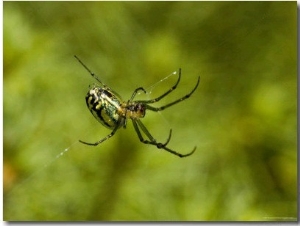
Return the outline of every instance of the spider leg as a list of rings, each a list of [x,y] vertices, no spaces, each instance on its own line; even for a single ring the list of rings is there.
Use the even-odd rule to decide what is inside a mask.
[[[98,82],[104,86],[107,86],[103,83],[102,82],[95,74],[95,73],[90,70],[79,58],[75,55],[74,56],[85,69],[89,72],[91,76],[95,78]]]
[[[161,148],[167,151],[180,157],[180,158],[185,157],[192,155],[195,151],[197,147],[195,146],[194,148],[190,153],[184,154],[179,153],[172,150],[164,146],[164,147]],[[158,148],[160,148],[159,146]]]
[[[164,144],[160,143],[157,144],[158,149],[159,148],[163,148],[166,147],[166,146],[169,142],[171,138],[172,133],[172,129],[170,129],[169,136],[167,140]]]
[[[145,89],[142,87],[140,87],[136,89],[135,90],[132,95],[132,96],[128,102],[128,103],[132,101],[139,90],[141,90],[145,93],[146,93]]]
[[[199,84],[200,80],[200,77],[198,77],[198,80],[196,85],[193,89],[189,94],[187,94],[181,98],[174,101],[168,104],[161,107],[154,107],[150,106],[147,104],[145,105],[147,109],[151,110],[152,111],[161,111],[182,101],[190,97],[194,92],[197,88]]]
[[[114,135],[117,130],[118,130],[120,125],[122,121],[122,118],[116,125],[112,132],[102,139],[94,143],[90,143],[79,140],[79,142],[80,142],[87,145],[96,146],[105,141]]]
[[[142,130],[146,135],[149,139],[150,140],[145,140],[142,135],[141,130],[140,132],[139,126],[141,122],[138,120],[132,120],[134,127],[136,131],[141,142],[146,143],[144,144],[149,144],[157,146],[157,148],[161,148],[166,146],[169,142],[171,137],[171,131],[173,130],[170,130],[169,136],[167,140],[164,144],[156,142],[156,141],[149,132],[148,130],[144,131],[144,128],[146,127],[141,127]]]
[[[181,68],[179,68],[179,74],[178,79],[175,85],[170,89],[166,92],[160,96],[154,99],[148,100],[142,100],[136,102],[149,103],[153,103],[157,102],[177,88],[178,83],[179,84],[181,76]],[[131,101],[133,99],[132,97]],[[144,92],[146,93],[145,90]]]
[[[172,128],[170,131],[169,136],[166,142],[164,143],[159,143],[155,140],[147,129],[139,119],[132,119],[133,124],[137,134],[141,142],[144,142],[142,143],[153,145],[160,149],[164,149],[164,150],[169,152],[170,153],[178,156],[182,158],[182,157],[186,157],[191,155],[195,152],[196,148],[196,146],[190,153],[186,154],[182,154],[168,148],[166,146],[169,142],[171,138],[172,132]],[[149,139],[150,140],[145,140],[142,135],[140,131],[139,126]]]

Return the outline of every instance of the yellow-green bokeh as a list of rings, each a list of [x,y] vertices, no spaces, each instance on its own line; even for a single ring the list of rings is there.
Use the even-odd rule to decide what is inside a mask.
[[[4,68],[3,82],[4,124],[4,220],[15,221],[171,221],[234,221],[248,220],[252,221],[297,220],[297,75],[296,2],[3,2]],[[165,142],[170,128],[174,130],[169,147],[183,153],[189,152],[197,144],[197,151],[190,157],[182,159],[140,142],[130,122],[113,137],[97,147],[91,147],[78,143],[79,139],[91,142],[99,140],[110,132],[94,119],[86,107],[84,98],[89,85],[96,82],[76,60],[74,53],[105,83],[127,100],[136,87],[144,87],[150,93],[138,95],[137,99],[153,98],[170,88],[176,81],[176,75],[159,82],[181,66],[182,70],[181,81],[176,91],[154,106],[160,106],[184,95],[192,89],[200,75],[201,83],[191,98],[160,113],[148,112],[143,122],[158,141]]]

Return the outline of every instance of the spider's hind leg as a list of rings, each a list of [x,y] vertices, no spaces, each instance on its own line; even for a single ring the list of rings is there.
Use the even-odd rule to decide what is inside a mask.
[[[147,129],[139,119],[132,119],[133,125],[138,136],[141,142],[152,145],[156,146],[158,149],[162,149],[169,152],[170,153],[178,156],[182,158],[182,157],[186,157],[191,155],[195,152],[196,148],[196,146],[190,153],[184,154],[182,154],[172,150],[167,147],[166,147],[169,142],[171,138],[172,132],[172,128],[170,131],[169,136],[166,142],[164,143],[158,143],[153,137]],[[140,130],[139,127],[141,128],[144,133],[149,139],[150,140],[145,140],[142,135]]]
[[[94,143],[90,143],[83,141],[79,140],[79,142],[80,142],[87,145],[96,146],[105,141],[113,136],[120,127],[120,125],[124,124],[125,127],[126,125],[126,120],[124,120],[124,119],[120,117],[120,118],[117,123],[115,127],[114,127],[112,132],[105,137],[98,141]]]

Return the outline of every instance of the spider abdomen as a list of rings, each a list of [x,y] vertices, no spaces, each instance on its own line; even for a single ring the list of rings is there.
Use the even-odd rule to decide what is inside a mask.
[[[119,117],[121,117],[119,114],[121,107],[121,102],[120,98],[115,95],[110,89],[105,87],[103,88],[97,87],[93,87],[95,88],[90,89],[86,96],[86,102],[87,106],[95,118],[104,126],[110,129],[111,129],[115,128],[118,123]]]

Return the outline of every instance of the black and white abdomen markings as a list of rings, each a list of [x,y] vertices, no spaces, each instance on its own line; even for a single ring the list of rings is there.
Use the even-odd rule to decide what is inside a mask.
[[[111,129],[115,128],[120,117],[118,113],[120,106],[120,100],[109,91],[105,88],[102,88],[96,87],[88,91],[86,98],[86,102],[87,106],[96,119],[103,125],[108,128]]]

